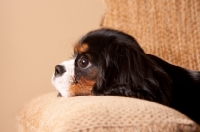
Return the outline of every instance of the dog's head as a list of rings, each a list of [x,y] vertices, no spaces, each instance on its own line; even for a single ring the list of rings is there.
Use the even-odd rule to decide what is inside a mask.
[[[57,90],[61,93],[62,96],[92,95],[112,95],[133,97],[145,99],[162,103],[167,104],[169,99],[169,95],[170,81],[166,73],[152,60],[148,56],[138,44],[133,37],[122,32],[110,29],[98,29],[100,30],[95,30],[88,33],[80,39],[78,43],[74,47],[74,54],[72,59],[64,62],[60,64],[55,67],[55,72],[53,76],[52,81]]]

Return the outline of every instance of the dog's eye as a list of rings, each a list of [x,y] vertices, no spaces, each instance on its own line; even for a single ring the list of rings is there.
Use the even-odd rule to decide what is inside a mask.
[[[86,68],[89,64],[89,60],[85,57],[82,57],[79,61],[80,62],[78,62],[80,67],[82,68]]]

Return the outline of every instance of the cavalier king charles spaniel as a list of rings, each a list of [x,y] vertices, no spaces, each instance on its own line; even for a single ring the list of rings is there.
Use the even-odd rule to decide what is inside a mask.
[[[104,28],[95,30],[88,33],[77,42],[74,47],[74,54],[71,60],[65,61],[60,64],[55,66],[55,72],[53,75],[52,80],[53,84],[59,92],[59,95],[64,97],[75,96],[93,95],[100,96],[121,96],[139,98],[163,104],[175,109],[185,114],[196,122],[200,123],[200,71],[195,71],[189,70],[170,64],[162,59],[150,54],[146,54],[133,37],[117,30]]]

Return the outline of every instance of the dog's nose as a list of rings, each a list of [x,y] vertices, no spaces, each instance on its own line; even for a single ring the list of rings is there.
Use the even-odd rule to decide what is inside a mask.
[[[55,67],[55,71],[54,75],[56,76],[60,76],[61,75],[65,72],[66,72],[65,67],[61,65],[56,65]]]

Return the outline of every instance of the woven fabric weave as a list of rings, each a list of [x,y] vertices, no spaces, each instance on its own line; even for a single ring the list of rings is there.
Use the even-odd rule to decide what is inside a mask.
[[[125,97],[103,96],[85,96],[66,98],[57,98],[57,93],[50,93],[34,99],[25,106],[21,111],[18,116],[18,122],[19,132],[30,132],[34,131],[41,132],[69,132],[73,131],[90,132],[150,132],[154,131],[159,132],[173,132],[177,131],[192,132],[200,132],[200,127],[191,120],[184,115],[172,109],[162,105],[155,103],[137,99]]]
[[[103,19],[101,25],[103,27],[107,27],[120,30],[134,36],[146,53],[154,54],[173,64],[184,67],[190,69],[196,70],[200,70],[200,0],[104,0],[106,4],[106,11]]]

